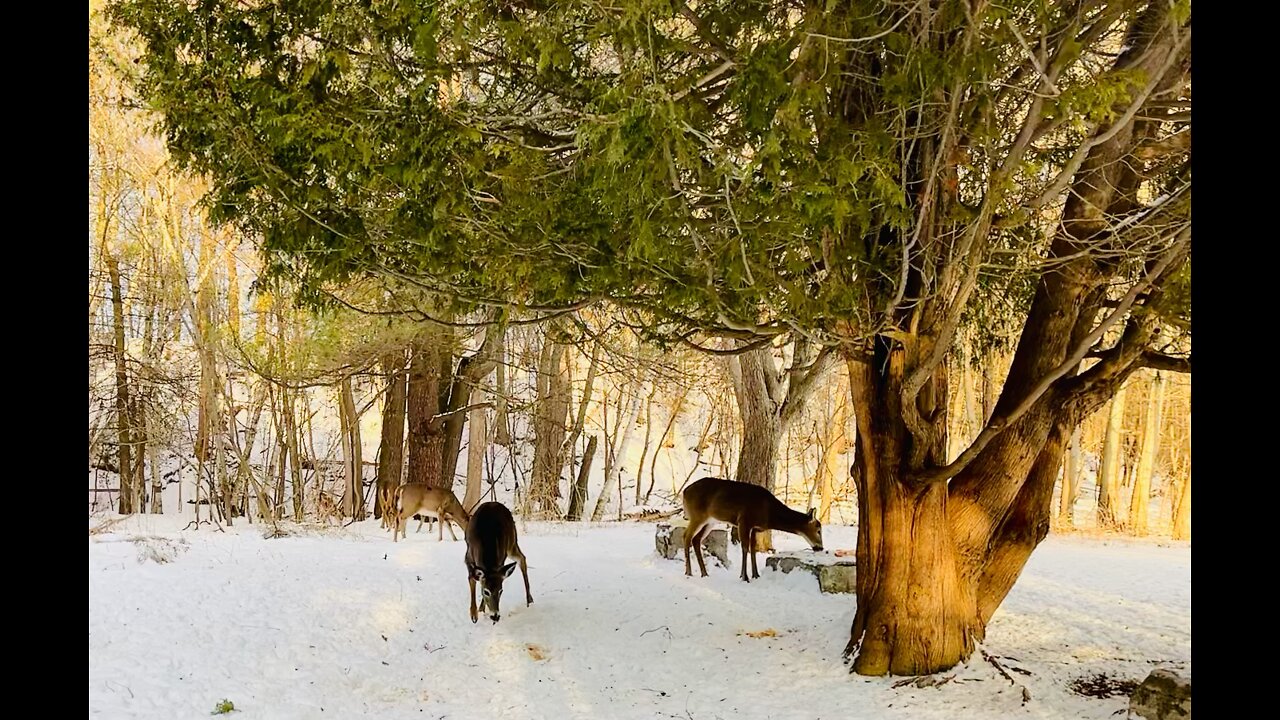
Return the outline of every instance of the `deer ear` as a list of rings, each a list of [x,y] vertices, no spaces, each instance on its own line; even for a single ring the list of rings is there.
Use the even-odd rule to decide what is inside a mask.
[[[816,509],[811,507],[808,511],[808,516],[811,520],[815,517]]]
[[[516,562],[512,562],[503,567],[502,572],[504,578],[510,577],[515,569],[517,564]]]
[[[470,574],[475,580],[479,581],[484,579],[484,573],[481,567],[472,566]]]

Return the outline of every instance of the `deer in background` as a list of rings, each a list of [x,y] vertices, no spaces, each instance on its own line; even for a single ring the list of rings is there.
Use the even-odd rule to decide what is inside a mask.
[[[516,526],[510,510],[501,503],[492,501],[478,506],[471,517],[465,532],[467,546],[465,555],[470,591],[470,617],[473,623],[478,622],[478,616],[475,593],[477,582],[481,583],[483,608],[495,624],[500,620],[500,602],[504,580],[510,576],[518,563],[523,577],[527,606],[532,604],[525,556],[518,546]],[[516,557],[516,562],[506,563],[508,557]]]
[[[687,576],[691,576],[690,547],[691,543],[696,554],[702,577],[707,577],[701,542],[713,519],[736,525],[743,553],[741,580],[750,582],[747,575],[747,559],[750,552],[751,577],[758,578],[754,537],[758,530],[778,530],[803,536],[815,551],[822,551],[821,523],[816,519],[814,509],[810,509],[807,514],[790,509],[765,488],[746,483],[708,477],[698,480],[687,487],[683,494],[683,504],[689,524],[685,531],[683,542]]]
[[[451,521],[465,531],[469,516],[452,491],[444,488],[434,488],[424,483],[408,483],[398,486],[393,494],[395,519],[393,538],[397,543],[402,534],[407,538],[406,520],[418,513],[438,520],[440,525],[438,541],[443,541],[443,527],[448,526],[452,540],[457,540]]]

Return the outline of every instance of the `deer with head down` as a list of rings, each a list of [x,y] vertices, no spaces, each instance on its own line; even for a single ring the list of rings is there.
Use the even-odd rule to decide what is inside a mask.
[[[477,507],[471,517],[465,533],[467,545],[465,557],[470,588],[470,617],[474,623],[479,621],[475,593],[477,583],[481,584],[483,608],[495,624],[500,620],[500,603],[505,579],[511,575],[518,563],[521,571],[526,592],[526,605],[532,604],[525,556],[518,546],[517,534],[513,516],[507,507],[500,503],[491,501]],[[516,562],[506,563],[508,557],[516,557]]]
[[[452,491],[444,488],[434,488],[424,483],[407,483],[396,488],[393,497],[392,511],[395,515],[395,524],[393,530],[393,538],[397,543],[402,534],[407,538],[406,521],[414,515],[420,513],[425,516],[437,518],[440,524],[438,541],[443,541],[443,527],[448,526],[452,540],[457,540],[451,521],[465,531],[465,524],[470,517]]]
[[[807,514],[790,509],[765,488],[746,483],[708,477],[698,480],[687,487],[683,494],[683,503],[689,524],[685,531],[683,542],[687,576],[691,576],[690,545],[694,547],[702,577],[707,576],[701,543],[713,520],[728,522],[736,526],[743,553],[741,579],[750,583],[747,574],[747,559],[750,552],[751,577],[759,578],[756,562],[755,535],[758,530],[778,530],[803,536],[815,551],[823,550],[821,526],[812,507]]]

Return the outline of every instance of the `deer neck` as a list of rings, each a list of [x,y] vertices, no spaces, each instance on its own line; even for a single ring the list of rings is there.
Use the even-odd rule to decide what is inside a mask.
[[[808,521],[808,516],[804,513],[793,510],[779,501],[774,501],[768,508],[769,528],[781,531],[795,533],[805,526]]]

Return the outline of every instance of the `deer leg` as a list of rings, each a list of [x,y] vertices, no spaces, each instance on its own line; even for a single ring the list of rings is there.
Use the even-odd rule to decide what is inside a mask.
[[[522,552],[516,545],[515,552],[518,561],[526,591],[526,602],[527,606],[532,604],[533,600],[531,595],[529,581],[527,571],[527,560]]]
[[[457,540],[456,534],[455,534],[453,529],[453,525],[457,521],[450,517],[451,522],[449,523],[448,528],[450,531],[452,541],[456,542]],[[458,528],[462,529],[461,523]],[[465,534],[465,528],[464,531]]]
[[[691,531],[697,530],[701,530],[701,524],[696,522],[691,518],[690,525],[686,527],[682,539],[683,548],[686,568],[686,576],[691,576],[690,548],[692,537]]]
[[[753,579],[758,579],[760,576],[757,567],[757,559],[755,537],[758,531],[753,529],[751,533],[751,575]]]
[[[739,538],[741,545],[742,553],[741,568],[741,579],[746,582],[749,582],[747,571],[748,555],[752,545],[751,541],[752,529],[744,524],[740,522],[738,526]]]
[[[692,541],[693,547],[696,554],[702,577],[707,577],[704,555],[702,545],[704,540],[712,527],[709,521],[693,536]]]
[[[397,510],[394,527],[393,528],[393,540],[398,543],[404,524],[404,519]]]
[[[470,601],[470,617],[473,623],[473,624],[478,622],[478,616],[475,595],[476,580],[473,574],[469,573]]]
[[[443,530],[446,523],[445,517],[443,513],[442,513],[436,517],[439,525],[438,532],[438,542],[443,542]],[[451,532],[452,535],[452,528],[450,528]]]

